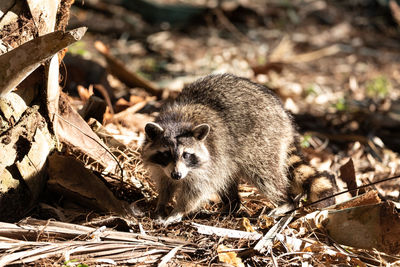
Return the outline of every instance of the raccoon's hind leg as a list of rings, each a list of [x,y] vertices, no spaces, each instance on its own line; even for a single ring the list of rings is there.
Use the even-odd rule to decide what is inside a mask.
[[[236,177],[235,178],[229,181],[229,183],[226,188],[223,189],[218,192],[220,198],[224,206],[222,211],[229,213],[237,212],[239,210],[240,206],[240,198],[238,190],[238,185],[239,179],[240,178]]]
[[[250,181],[253,185],[259,189],[261,193],[265,196],[273,203],[279,206],[285,203],[289,203],[292,204],[293,202],[289,196],[288,192],[289,182],[285,172],[281,165],[276,157],[271,156],[267,159],[260,159],[249,164],[245,166],[244,172],[248,181]]]

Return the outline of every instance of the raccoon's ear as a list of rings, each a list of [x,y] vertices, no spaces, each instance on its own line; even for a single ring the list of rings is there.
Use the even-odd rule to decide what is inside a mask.
[[[203,141],[208,135],[210,130],[210,126],[207,124],[201,124],[199,125],[198,125],[192,129],[193,135],[194,137],[200,141]]]
[[[164,130],[159,124],[151,122],[150,122],[146,124],[145,127],[146,136],[151,140],[153,140],[164,132]]]

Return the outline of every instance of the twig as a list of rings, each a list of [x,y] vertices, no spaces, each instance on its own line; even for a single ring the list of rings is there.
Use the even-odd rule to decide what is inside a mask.
[[[255,240],[259,240],[262,236],[261,234],[253,232],[248,232],[242,231],[223,228],[216,227],[198,224],[199,223],[192,223],[193,226],[197,228],[197,229],[200,234],[211,235],[215,235],[223,237],[234,238],[242,239]]]
[[[158,265],[158,267],[165,267],[169,266],[167,264],[183,246],[182,245],[174,248],[163,257],[161,261]]]
[[[112,121],[116,121],[120,119],[125,118],[127,114],[133,114],[140,110],[147,105],[147,101],[141,101],[126,109],[121,112],[120,112],[116,114],[112,117]]]
[[[123,82],[129,86],[134,87],[140,87],[144,89],[149,93],[153,95],[157,96],[157,98],[161,98],[163,91],[156,86],[156,85],[149,81],[143,78],[128,70],[121,61],[117,59],[111,55],[107,46],[99,41],[95,41],[95,47],[105,58],[107,62],[111,72],[114,75]]]
[[[112,105],[110,96],[105,87],[101,84],[95,84],[94,87],[96,89],[102,94],[105,99],[106,102],[111,114],[114,114],[114,109]]]
[[[293,218],[295,213],[293,211],[290,215],[286,215],[280,219],[278,223],[277,223],[264,235],[262,239],[261,238],[253,249],[261,253],[266,253],[264,252],[270,253],[270,252],[272,248],[273,242],[275,238],[289,223]]]
[[[234,35],[238,40],[246,42],[250,42],[249,38],[244,34],[237,29],[229,20],[223,13],[221,9],[219,8],[217,8],[213,10],[215,15],[224,27]]]
[[[307,62],[317,60],[317,59],[325,57],[334,55],[342,51],[343,51],[343,49],[340,45],[336,44],[329,46],[318,50],[306,53],[295,55],[284,61],[293,62]]]

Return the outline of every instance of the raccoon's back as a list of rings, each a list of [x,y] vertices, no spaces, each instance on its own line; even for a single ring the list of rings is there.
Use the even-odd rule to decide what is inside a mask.
[[[292,135],[292,122],[285,110],[284,110],[280,101],[272,91],[265,87],[254,83],[247,79],[241,78],[227,74],[220,75],[211,75],[197,81],[184,88],[177,100],[178,105],[200,105],[210,110],[218,116],[225,124],[228,127],[231,134],[248,134],[250,131],[261,134],[261,132],[268,134],[268,130],[272,130],[271,135],[284,131]]]

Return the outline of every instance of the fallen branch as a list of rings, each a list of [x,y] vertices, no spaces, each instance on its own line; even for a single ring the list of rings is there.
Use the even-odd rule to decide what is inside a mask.
[[[261,253],[267,253],[269,254],[272,248],[273,243],[278,233],[279,234],[288,225],[293,218],[294,217],[294,213],[293,211],[290,215],[286,215],[279,220],[263,237],[263,238],[259,240],[254,249],[255,250]]]
[[[139,87],[145,89],[149,93],[156,96],[161,99],[162,91],[149,81],[141,77],[130,71],[125,67],[123,63],[111,55],[108,48],[100,41],[95,41],[95,47],[105,58],[108,64],[111,73],[127,85],[131,87]]]
[[[16,48],[0,56],[0,66],[2,66],[0,70],[0,96],[5,95],[13,89],[42,63],[51,57],[59,51],[65,48],[71,44],[81,39],[86,31],[86,27],[82,27],[67,32],[59,31],[53,32],[39,37],[27,42]]]

